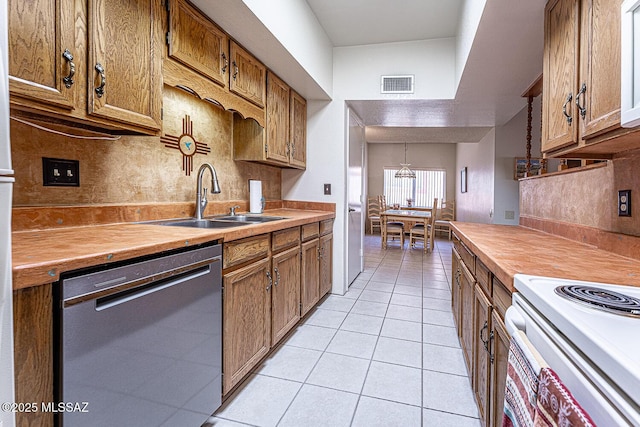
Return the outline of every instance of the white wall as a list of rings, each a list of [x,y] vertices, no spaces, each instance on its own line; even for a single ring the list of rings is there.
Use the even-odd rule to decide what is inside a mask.
[[[349,100],[414,99],[452,99],[455,94],[455,38],[441,39],[338,48],[334,48],[334,96]],[[415,94],[380,94],[381,75],[405,75],[407,74],[415,75],[414,85]]]
[[[480,21],[487,0],[465,0],[463,5],[456,38],[456,60],[455,83],[457,88],[464,70]]]
[[[504,224],[517,225],[519,217],[519,188],[518,181],[514,179],[514,163],[516,157],[526,157],[527,111],[527,105],[506,124],[495,129],[495,188],[494,213],[493,224]],[[541,158],[540,149],[540,118],[541,112],[540,97],[534,99],[532,106],[532,143],[531,156]],[[506,211],[514,212],[514,219],[506,219]]]
[[[457,143],[456,162],[457,166],[456,181],[456,220],[460,221],[482,223],[492,223],[494,196],[495,129],[493,129],[478,143]],[[460,170],[467,166],[467,193],[460,193]]]
[[[407,143],[407,158],[411,164],[411,168],[444,168],[447,174],[446,189],[446,200],[453,200],[456,195],[456,144]],[[369,143],[368,148],[367,160],[368,186],[368,196],[382,195],[384,182],[383,171],[384,166],[397,166],[404,161],[404,144]]]

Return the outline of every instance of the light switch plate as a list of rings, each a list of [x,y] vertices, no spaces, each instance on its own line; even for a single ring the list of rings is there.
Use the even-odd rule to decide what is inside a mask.
[[[331,195],[331,184],[324,184],[324,195]]]
[[[631,190],[619,190],[618,193],[618,216],[631,216]]]

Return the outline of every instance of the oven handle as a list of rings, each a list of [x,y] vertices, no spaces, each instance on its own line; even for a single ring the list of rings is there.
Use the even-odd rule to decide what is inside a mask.
[[[526,323],[525,319],[522,314],[521,310],[517,306],[512,305],[506,310],[505,317],[505,325],[508,332],[511,337],[519,330],[526,334]]]

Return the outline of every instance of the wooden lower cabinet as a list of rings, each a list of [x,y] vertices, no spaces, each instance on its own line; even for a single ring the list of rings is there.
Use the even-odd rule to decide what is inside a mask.
[[[271,275],[271,258],[266,258],[235,271],[224,275],[223,280],[223,380],[223,394],[227,394],[269,351],[271,342],[271,289],[273,282]]]
[[[271,321],[272,333],[271,346],[276,345],[286,334],[290,330],[295,326],[300,319],[300,291],[299,280],[300,274],[299,245],[290,249],[273,256],[272,261],[272,276],[273,280],[272,295],[272,308]]]
[[[474,327],[473,323],[474,289],[475,280],[463,262],[461,262],[460,286],[460,307],[461,305],[460,316],[461,344],[464,356],[469,372],[472,372],[473,366],[473,347]]]
[[[507,331],[504,323],[496,311],[493,311],[491,315],[491,347],[490,395],[490,419],[489,426],[501,426],[503,414],[504,393],[506,382],[510,337]]]
[[[333,234],[327,234],[319,238],[320,253],[319,278],[319,297],[321,298],[332,290],[332,252]]]
[[[487,422],[489,413],[490,379],[491,357],[489,351],[489,345],[490,341],[492,304],[478,283],[475,288],[474,305],[474,320],[473,377],[473,389],[479,412],[480,419],[485,426]]]
[[[303,316],[310,311],[319,300],[319,269],[320,247],[318,238],[304,243],[303,242],[301,251],[302,255],[301,270],[300,293],[301,301],[300,305],[301,309],[301,315]]]
[[[460,275],[462,274],[460,265],[461,261],[460,256],[455,249],[452,249],[452,270],[451,281],[452,301],[451,299],[452,307],[452,312],[455,325],[457,329],[458,337],[460,337],[461,327],[461,307],[460,303],[461,283]]]

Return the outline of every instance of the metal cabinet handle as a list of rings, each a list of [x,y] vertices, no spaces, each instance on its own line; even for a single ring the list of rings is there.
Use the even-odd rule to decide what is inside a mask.
[[[222,74],[225,74],[227,70],[228,64],[228,60],[225,53],[223,52],[221,55],[221,56],[223,60]]]
[[[291,146],[289,142],[286,142],[286,157],[289,157],[291,152]]]
[[[75,65],[73,61],[74,57],[68,49],[65,49],[62,55],[64,59],[68,62],[69,66],[69,74],[62,78],[66,88],[70,88],[74,83],[73,77],[74,77],[76,70]]]
[[[101,98],[104,94],[104,88],[106,84],[105,70],[104,70],[103,66],[99,63],[98,62],[95,66],[95,70],[100,74],[101,82],[99,86],[95,88],[95,92],[96,92],[98,98]]]
[[[273,285],[273,281],[272,279],[271,272],[267,270],[266,275],[268,279],[268,285],[266,289],[266,291],[269,291]]]
[[[493,329],[490,333],[487,346],[487,350],[489,354],[490,358],[490,363],[493,364],[494,360],[494,355],[489,347],[492,347],[491,344],[494,338],[494,332]]]
[[[586,108],[584,105],[585,100],[586,96],[586,90],[587,88],[585,83],[583,83],[576,97],[575,103],[579,110],[579,112],[583,120],[585,119],[586,115]],[[583,102],[581,106],[580,99],[581,95],[583,99]]]
[[[239,70],[238,66],[235,60],[232,63],[234,70],[232,77],[235,81],[238,74]]]
[[[291,157],[295,157],[296,152],[295,143],[296,142],[292,142],[291,145]]]
[[[458,268],[457,267],[455,274],[455,279],[456,283],[459,288],[461,287],[460,276],[461,278],[461,270]]]
[[[563,105],[562,110],[564,115],[566,119],[568,124],[571,125],[572,121],[572,117],[571,115],[567,113],[567,105],[571,102],[573,98],[572,93],[569,93],[565,102]]]
[[[320,260],[321,256],[320,252],[320,248],[318,245],[317,250],[317,260]]]
[[[280,275],[279,271],[277,267],[275,267],[274,270],[276,274],[276,280],[274,284],[274,286],[277,286],[279,284],[280,280]]]
[[[488,321],[485,321],[483,326],[479,334],[480,339],[483,343],[485,350],[490,353],[488,348],[489,340],[484,338],[483,336],[485,331],[488,329]]]

